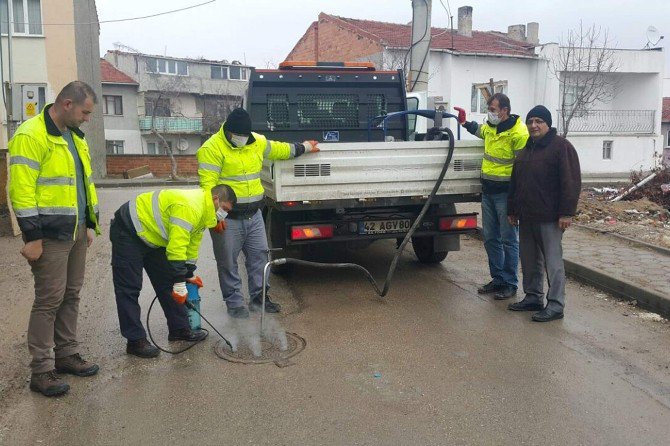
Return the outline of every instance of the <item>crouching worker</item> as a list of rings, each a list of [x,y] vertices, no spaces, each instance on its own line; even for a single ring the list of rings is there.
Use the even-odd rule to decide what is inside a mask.
[[[110,234],[112,245],[112,264],[113,280],[121,332],[127,340],[127,353],[144,358],[156,357],[160,351],[146,339],[146,333],[141,321],[141,311],[138,299],[142,287],[143,269],[146,270],[167,320],[169,332],[168,340],[200,341],[207,335],[203,330],[190,330],[188,317],[183,305],[187,296],[186,281],[202,286],[202,280],[194,274],[199,248],[205,228],[211,228],[222,233],[225,228],[225,218],[236,202],[236,195],[228,185],[219,185],[209,190],[163,190],[141,194],[117,210],[111,223]]]

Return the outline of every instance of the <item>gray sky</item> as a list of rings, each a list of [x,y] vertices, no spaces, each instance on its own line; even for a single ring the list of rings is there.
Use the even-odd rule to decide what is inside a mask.
[[[411,0],[217,0],[212,3],[192,9],[158,17],[141,20],[101,24],[100,48],[103,55],[117,41],[145,53],[162,54],[177,57],[204,57],[210,59],[238,60],[260,67],[277,64],[282,61],[320,12],[345,17],[407,24],[412,19]],[[473,7],[473,29],[481,31],[493,30],[506,32],[508,25],[537,21],[540,25],[540,43],[558,42],[567,30],[577,27],[580,21],[589,26],[593,24],[607,28],[616,41],[618,48],[641,48],[647,43],[646,32],[648,26],[653,25],[667,38],[660,41],[659,46],[666,46],[666,41],[670,41],[670,0],[566,0],[555,2],[536,0],[493,1],[469,0],[461,2],[442,0],[446,7],[449,3],[457,27],[457,7],[468,5]],[[100,21],[143,16],[202,3],[208,0],[96,0]],[[432,25],[439,27],[449,27],[448,15],[440,0],[433,0]],[[668,50],[666,52],[666,66],[670,67]]]

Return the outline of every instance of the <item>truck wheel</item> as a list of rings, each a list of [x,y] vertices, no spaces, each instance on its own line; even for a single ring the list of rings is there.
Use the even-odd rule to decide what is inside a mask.
[[[433,237],[412,237],[412,245],[416,256],[421,263],[430,264],[440,263],[447,257],[448,251],[435,251]]]

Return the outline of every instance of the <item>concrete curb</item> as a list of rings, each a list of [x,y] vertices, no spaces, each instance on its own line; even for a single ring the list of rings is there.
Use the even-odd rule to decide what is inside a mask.
[[[588,267],[572,261],[568,259],[564,259],[565,269],[567,274],[577,279],[601,289],[621,298],[635,300],[641,308],[657,313],[666,318],[670,318],[670,297],[665,296],[654,290],[649,289],[620,278],[616,278],[609,275],[605,272],[596,268]]]

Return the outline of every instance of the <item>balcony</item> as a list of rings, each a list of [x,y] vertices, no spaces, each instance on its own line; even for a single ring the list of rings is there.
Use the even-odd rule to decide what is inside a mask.
[[[656,110],[591,110],[586,112],[576,113],[571,121],[569,125],[569,134],[578,133],[612,133],[635,134],[653,134],[655,127],[655,114]],[[556,120],[558,131],[562,131],[562,125],[561,110],[557,111],[558,120]]]
[[[161,133],[177,133],[181,134],[190,133],[194,133],[198,134],[203,132],[203,118],[167,117],[155,117],[155,126],[157,131]],[[151,117],[141,117],[139,120],[139,127],[141,131],[151,131]]]

